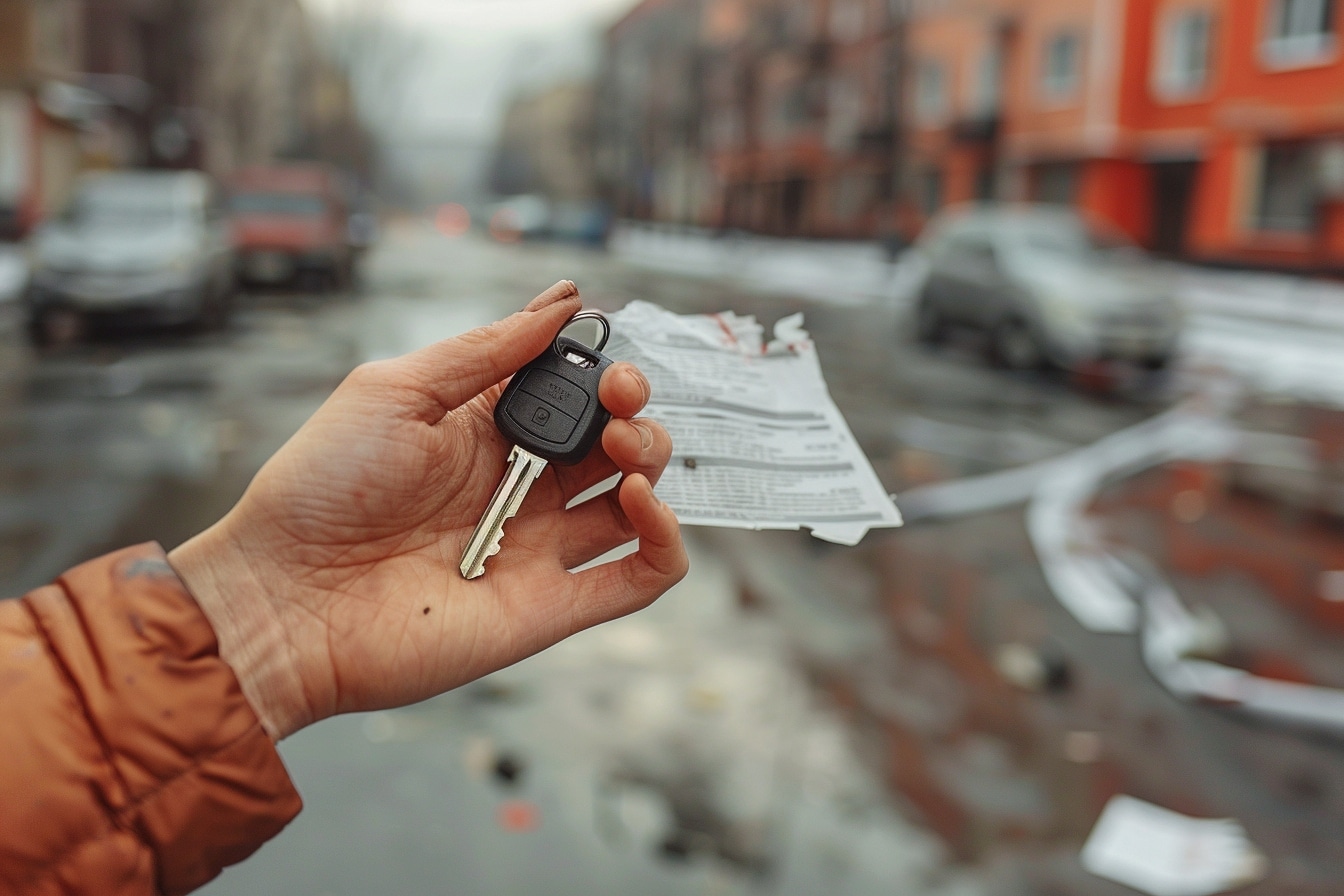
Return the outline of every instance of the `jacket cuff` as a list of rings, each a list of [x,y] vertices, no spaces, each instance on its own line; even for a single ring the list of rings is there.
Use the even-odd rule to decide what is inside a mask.
[[[220,658],[213,628],[155,543],[113,553],[69,571],[54,586],[31,593],[26,599],[81,699],[90,724],[105,752],[110,773],[94,783],[115,820],[144,840],[157,857],[159,887],[164,894],[187,893],[212,879],[225,867],[245,859],[297,815],[302,803],[272,742],[247,701],[231,668]]]

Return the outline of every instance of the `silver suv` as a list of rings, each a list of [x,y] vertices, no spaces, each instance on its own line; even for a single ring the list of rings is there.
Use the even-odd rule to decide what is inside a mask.
[[[212,181],[198,172],[135,172],[92,175],[81,181],[66,212],[40,229],[32,240],[32,271],[27,295],[30,333],[37,343],[73,340],[83,333],[91,321],[114,318],[147,326],[222,323],[234,285],[233,253],[228,224]]]
[[[1170,281],[1161,268],[1120,235],[1090,224],[1072,210],[1054,206],[986,204],[949,209],[935,218],[925,230],[918,247],[927,265],[927,275],[916,305],[916,333],[921,342],[938,343],[952,328],[967,327],[986,331],[991,359],[1005,368],[1024,369],[1051,364],[1073,369],[1098,361],[1119,360],[1158,369],[1168,366],[1177,353],[1184,315]]]

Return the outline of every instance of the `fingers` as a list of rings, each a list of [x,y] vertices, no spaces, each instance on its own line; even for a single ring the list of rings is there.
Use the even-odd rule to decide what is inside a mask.
[[[575,576],[576,591],[584,598],[574,603],[570,629],[576,632],[644,608],[682,579],[688,571],[689,563],[675,514],[654,495],[652,484],[643,475],[633,475],[623,481],[619,491],[619,505],[639,541],[639,551],[617,561],[587,570]]]
[[[553,544],[558,538],[560,561],[568,569],[574,568],[638,537],[633,525],[626,515],[620,500],[620,490],[616,489],[594,497],[569,510],[554,510],[522,518],[514,523],[522,541]],[[609,424],[603,438],[607,454],[618,460],[612,466],[612,473],[620,473],[627,477],[638,476],[655,485],[671,459],[672,442],[667,432],[653,420],[641,419],[636,421],[614,420]]]
[[[558,282],[547,290],[535,298],[523,309],[525,314],[542,310],[554,303],[580,294],[576,284],[568,280]]]
[[[639,369],[633,365],[625,362],[618,362],[605,371],[599,385],[599,398],[602,404],[614,417],[623,418],[635,417],[645,408],[651,396],[651,387],[647,379]]]
[[[555,467],[555,477],[565,503],[569,503],[586,491],[619,473],[627,476],[636,473],[642,474],[656,484],[671,457],[673,446],[671,437],[661,425],[647,417],[634,420],[613,419],[604,430],[600,444],[601,450],[594,450],[584,462],[574,467]]]
[[[387,371],[394,377],[406,409],[418,419],[433,423],[482,392],[506,379],[543,352],[564,325],[582,307],[577,288],[571,281],[562,281],[532,301],[524,310],[496,323],[438,343],[388,363]]]
[[[615,364],[605,372],[599,386],[599,397],[603,405],[615,417],[603,432],[600,451],[596,450],[583,462],[573,467],[555,469],[555,478],[567,503],[583,492],[619,473],[643,472],[655,483],[670,455],[671,441],[661,426],[640,421],[631,426],[629,420],[643,410],[649,400],[651,391],[648,381],[635,366],[624,362]],[[667,456],[657,461],[665,441]]]

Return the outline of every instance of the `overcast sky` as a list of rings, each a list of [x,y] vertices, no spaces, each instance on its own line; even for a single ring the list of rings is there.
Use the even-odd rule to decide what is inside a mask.
[[[406,108],[403,136],[414,138],[418,134],[487,139],[494,133],[502,107],[510,94],[542,84],[590,74],[597,55],[597,38],[602,28],[635,4],[636,0],[304,0],[318,15],[354,10],[372,11],[421,35],[430,51],[419,54]]]

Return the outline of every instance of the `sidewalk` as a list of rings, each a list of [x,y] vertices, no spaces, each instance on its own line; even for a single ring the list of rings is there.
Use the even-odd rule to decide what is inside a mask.
[[[667,227],[624,222],[614,232],[609,245],[612,253],[632,264],[694,277],[731,282],[760,292],[780,292],[838,305],[860,305],[892,297],[899,284],[896,265],[891,262],[885,249],[875,243],[776,239],[739,233],[719,234],[701,229]]]

